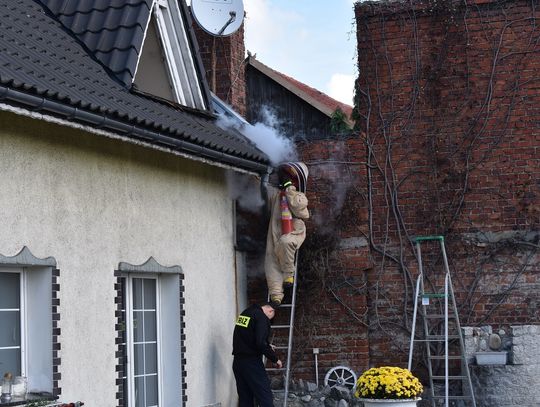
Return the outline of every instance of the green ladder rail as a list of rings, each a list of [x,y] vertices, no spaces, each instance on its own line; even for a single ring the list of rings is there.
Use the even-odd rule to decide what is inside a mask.
[[[414,304],[408,363],[408,369],[411,370],[415,342],[424,342],[427,355],[427,362],[432,406],[435,407],[435,400],[439,399],[445,401],[445,407],[449,407],[450,400],[457,400],[469,401],[471,407],[477,407],[469,369],[466,358],[463,335],[461,329],[444,242],[444,237],[440,235],[414,237],[419,268],[419,273],[414,294]],[[422,261],[421,244],[430,241],[439,241],[444,264],[445,274],[443,292],[425,293],[424,288],[424,275]],[[427,308],[432,300],[444,300],[443,314],[428,313]],[[461,360],[461,369],[466,374],[457,376],[450,374],[449,360]],[[430,334],[430,323],[444,319],[444,332],[439,335]],[[449,395],[450,382],[457,379],[461,381],[462,395]],[[416,339],[416,323],[419,309],[423,320],[424,338]],[[432,360],[444,360],[444,376],[434,375],[433,370]],[[460,355],[449,355],[449,341],[459,339]],[[444,380],[444,395],[435,394],[434,381]],[[432,344],[444,344],[444,355],[432,355]],[[449,306],[452,306],[455,333],[449,334]],[[467,391],[463,388],[467,386]]]

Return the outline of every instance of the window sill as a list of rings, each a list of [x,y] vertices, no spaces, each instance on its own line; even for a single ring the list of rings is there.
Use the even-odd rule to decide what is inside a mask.
[[[50,393],[42,392],[40,393],[29,393],[24,397],[12,397],[12,399],[8,401],[4,401],[3,399],[0,399],[0,407],[23,406],[27,405],[27,404],[40,402],[47,401],[53,401],[58,398]]]

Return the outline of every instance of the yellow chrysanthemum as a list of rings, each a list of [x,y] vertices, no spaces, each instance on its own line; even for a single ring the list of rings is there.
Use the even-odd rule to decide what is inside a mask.
[[[372,368],[364,372],[356,382],[356,387],[355,396],[376,399],[406,399],[415,398],[419,396],[424,389],[418,379],[408,370],[397,367],[382,366],[384,367]]]

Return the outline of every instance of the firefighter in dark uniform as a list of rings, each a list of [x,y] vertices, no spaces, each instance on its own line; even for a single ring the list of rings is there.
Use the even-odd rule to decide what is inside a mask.
[[[242,312],[237,319],[233,336],[233,370],[236,381],[237,390],[239,397],[239,407],[255,407],[255,400],[259,407],[273,407],[273,399],[269,379],[262,360],[263,355],[281,368],[282,363],[275,354],[273,346],[269,343],[270,321],[275,315],[276,304],[271,303],[265,303],[261,305],[252,305]]]

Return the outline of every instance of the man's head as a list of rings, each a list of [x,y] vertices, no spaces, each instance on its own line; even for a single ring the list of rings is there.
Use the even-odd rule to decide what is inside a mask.
[[[306,191],[307,178],[309,173],[307,166],[301,162],[286,162],[288,163],[283,163],[278,166],[277,171],[280,186],[284,188],[289,185],[294,185],[298,191],[305,193]]]
[[[277,307],[274,303],[270,302],[266,302],[261,305],[261,308],[263,312],[267,317],[270,320],[274,318],[276,309]]]
[[[280,167],[279,167],[277,172],[278,176],[278,179],[280,188],[284,189],[288,186],[293,185],[298,189],[298,182],[296,178],[288,171],[286,167],[282,166]]]

